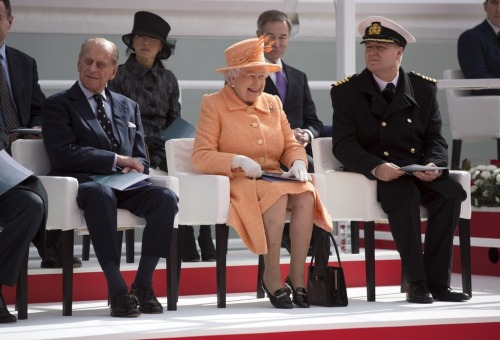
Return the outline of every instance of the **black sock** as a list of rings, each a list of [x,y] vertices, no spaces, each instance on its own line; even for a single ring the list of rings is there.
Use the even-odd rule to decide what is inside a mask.
[[[141,256],[135,280],[132,286],[134,288],[140,288],[152,284],[152,279],[154,271],[159,261],[159,257]]]
[[[108,287],[108,292],[111,297],[122,291],[127,289],[127,286],[121,274],[120,269],[118,264],[111,262],[103,270],[107,281]]]

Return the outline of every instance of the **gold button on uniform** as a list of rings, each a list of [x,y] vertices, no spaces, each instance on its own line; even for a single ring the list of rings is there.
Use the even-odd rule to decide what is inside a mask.
[[[411,118],[409,118],[408,117],[407,122],[411,124],[412,122]]]
[[[387,123],[385,122],[383,122],[381,123],[382,127],[386,127],[387,125]]]
[[[387,157],[388,155],[389,157],[389,152],[385,151],[384,150],[383,155]]]
[[[254,122],[254,124],[253,122],[251,126],[254,127],[258,127],[258,123]]]
[[[256,142],[260,145],[261,145],[265,142],[261,139],[260,139]]]
[[[413,148],[411,148],[410,151],[413,155],[415,153],[415,149]]]

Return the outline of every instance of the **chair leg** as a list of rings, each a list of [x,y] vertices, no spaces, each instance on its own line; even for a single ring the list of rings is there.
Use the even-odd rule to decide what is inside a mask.
[[[216,224],[216,259],[217,299],[217,308],[226,308],[226,261],[228,242],[228,234],[229,230],[226,224]]]
[[[256,290],[257,294],[257,298],[263,298],[265,297],[265,293],[262,286],[262,281],[265,268],[263,255],[259,255],[258,258],[258,267],[257,284],[257,288]]]
[[[177,237],[177,243],[176,250],[177,252],[175,265],[176,263],[176,269],[177,287],[179,292],[181,273],[182,258],[183,246],[184,234],[186,225],[180,225],[178,226]],[[178,297],[178,292],[177,293],[177,299]]]
[[[20,273],[18,278],[16,290],[16,309],[18,312],[18,319],[22,320],[27,319],[28,315],[27,309],[28,301],[27,297],[28,291],[28,273],[27,275],[28,269],[28,259],[29,249],[28,249],[24,258]]]
[[[128,229],[125,231],[126,247],[126,263],[134,263],[135,259],[135,230],[133,229]]]
[[[375,301],[375,250],[374,227],[374,221],[370,221],[368,222],[364,222],[364,229],[365,251],[366,280],[367,290],[367,301]]]
[[[171,251],[170,256],[167,260],[167,268],[166,270],[167,276],[166,280],[167,284],[167,310],[172,311],[177,310],[177,305],[179,290],[179,284],[177,276],[178,271],[176,266],[177,262],[178,250],[177,251],[178,243],[178,228],[174,228],[173,231],[172,236]]]
[[[90,235],[83,235],[82,240],[82,259],[83,261],[87,261],[89,260],[90,248]]]
[[[452,154],[451,165],[451,169],[454,170],[460,169],[460,158],[461,152],[462,140],[454,139],[453,138],[452,145]],[[497,139],[497,145],[500,145],[500,139]]]
[[[351,244],[351,250],[352,254],[359,254],[359,247],[360,249],[359,242],[359,222],[357,221],[350,221]]]
[[[459,235],[460,249],[461,269],[463,292],[472,297],[471,269],[471,264],[470,241],[470,220],[466,219],[459,219]]]
[[[66,230],[62,232],[62,264],[63,298],[63,316],[72,316],[72,302],[73,280],[73,268],[74,246],[74,230]]]

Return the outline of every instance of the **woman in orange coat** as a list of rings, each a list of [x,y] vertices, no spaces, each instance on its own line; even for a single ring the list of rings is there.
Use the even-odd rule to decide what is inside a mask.
[[[256,38],[242,41],[230,46],[225,52],[227,66],[216,70],[225,74],[226,84],[220,92],[203,96],[192,157],[195,168],[204,173],[223,175],[230,177],[230,205],[228,224],[234,227],[246,246],[254,253],[264,254],[265,268],[262,285],[275,308],[294,308],[288,292],[291,292],[295,306],[305,308],[310,307],[306,297],[304,265],[314,223],[328,231],[332,231],[332,219],[324,207],[307,171],[307,157],[304,147],[296,141],[278,97],[263,92],[266,78],[270,72],[279,71],[282,67],[265,62],[263,51],[270,48],[267,38]],[[285,281],[289,291],[284,288],[280,271],[280,244],[287,211],[290,211],[291,257],[289,273]],[[268,181],[261,178],[263,171],[281,173],[280,161],[291,170],[281,176],[295,179],[295,181]]]

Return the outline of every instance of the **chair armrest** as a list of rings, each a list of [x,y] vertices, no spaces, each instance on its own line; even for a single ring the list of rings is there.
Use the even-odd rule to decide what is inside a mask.
[[[149,177],[149,181],[152,185],[164,187],[171,189],[177,195],[179,195],[179,179],[173,176],[155,176],[157,175]]]
[[[179,197],[179,224],[184,225],[192,225],[226,223],[229,209],[230,196],[229,179],[227,176],[183,173],[178,175],[180,196]]]
[[[467,219],[471,219],[471,199],[470,186],[471,180],[470,173],[466,171],[451,170],[448,175],[454,180],[460,183],[467,194],[467,198],[462,202],[461,207],[460,218]]]
[[[47,230],[56,229],[69,230],[81,227],[82,223],[81,212],[77,205],[76,200],[78,189],[78,180],[72,177],[48,176],[38,176],[43,184],[48,195],[48,207]]]

